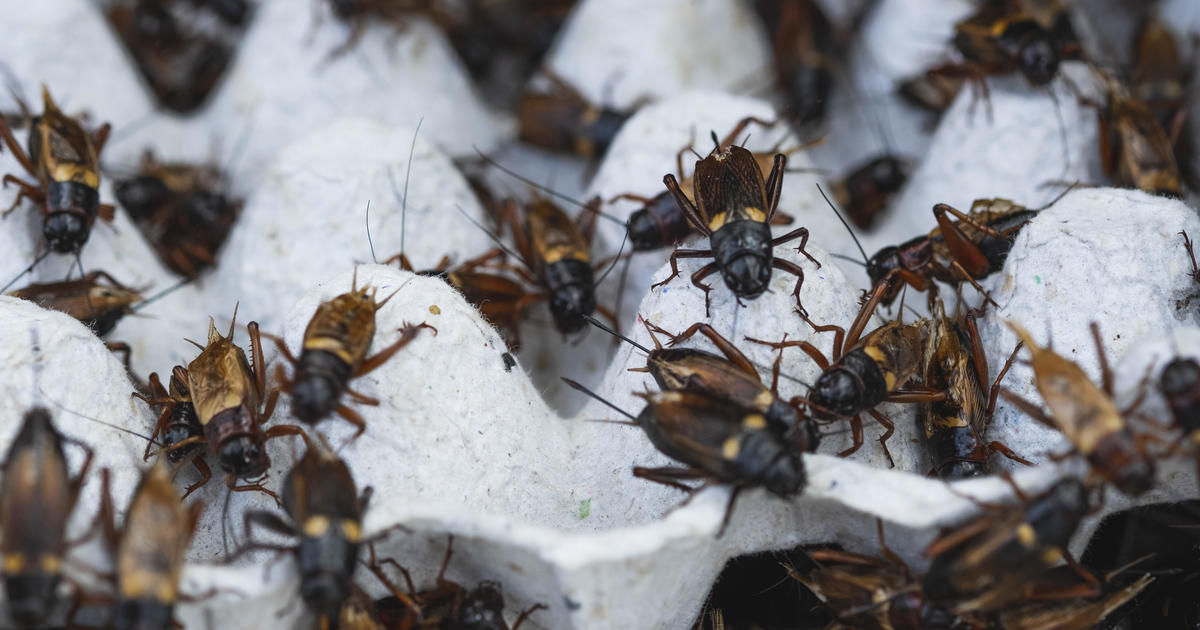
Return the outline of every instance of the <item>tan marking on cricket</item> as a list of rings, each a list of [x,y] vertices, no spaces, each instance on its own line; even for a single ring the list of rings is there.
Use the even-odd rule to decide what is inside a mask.
[[[1033,527],[1027,523],[1022,523],[1017,526],[1016,531],[1018,540],[1023,547],[1030,548],[1037,542],[1037,534]]]
[[[592,106],[585,109],[580,116],[580,120],[583,125],[590,125],[600,119],[602,112],[600,108]]]
[[[349,364],[354,365],[354,358],[349,351],[346,344],[342,339],[338,339],[326,337],[312,337],[304,339],[303,346],[304,350],[322,351],[329,352]]]
[[[362,538],[362,532],[360,523],[351,519],[344,519],[341,523],[341,527],[343,534],[347,541],[354,543],[360,542]]]
[[[881,348],[871,345],[863,347],[863,352],[874,361],[884,375],[886,390],[891,391],[895,389],[897,379],[895,373],[887,368],[887,355]]]
[[[1010,18],[1008,19],[999,19],[992,23],[988,33],[993,37],[998,37],[1002,36],[1013,20]]]
[[[1051,547],[1043,552],[1041,559],[1044,564],[1049,565],[1053,565],[1059,562],[1063,557],[1063,551],[1057,547]]]
[[[709,228],[714,231],[731,222],[737,221],[748,220],[758,222],[764,222],[768,219],[766,213],[760,208],[747,206],[740,209],[736,209],[730,212],[719,212],[715,214],[709,219],[708,224]]]
[[[99,184],[99,178],[96,172],[87,166],[76,164],[56,164],[50,174],[52,179],[57,182],[71,182],[82,183],[91,188],[98,188]]]
[[[130,574],[121,575],[121,595],[130,599],[140,599],[148,596],[158,602],[164,604],[173,604],[177,599],[177,577],[173,579],[155,572],[138,570]]]
[[[543,257],[546,264],[551,264],[566,259],[570,259],[588,262],[588,256],[586,252],[573,245],[562,245],[546,249]]]
[[[722,455],[724,459],[731,460],[736,459],[737,456],[740,450],[740,439],[736,436],[731,436],[724,441],[722,445]]]
[[[763,429],[767,426],[765,418],[762,414],[755,413],[744,416],[742,420],[742,426],[744,429],[757,430]]]
[[[313,538],[320,537],[326,534],[329,530],[331,526],[330,519],[324,516],[316,515],[308,518],[303,524],[302,529],[304,536]]]
[[[890,604],[881,606],[882,609],[876,619],[880,624],[882,630],[896,630],[890,620]],[[895,594],[883,593],[876,589],[873,600],[876,605],[883,604],[891,599]]]
[[[672,391],[658,393],[658,396],[661,401],[669,403],[677,403],[682,400],[683,396],[681,392]]]
[[[585,135],[581,134],[573,137],[572,142],[577,155],[588,157],[594,156],[596,147],[592,139]],[[581,112],[579,120],[581,127],[590,126],[600,119],[602,112],[600,108],[590,106]]]
[[[595,152],[595,145],[591,139],[581,136],[577,136],[573,141],[575,153],[580,156],[589,157],[593,156]]]
[[[967,418],[963,415],[950,415],[938,414],[932,416],[932,425],[943,428],[965,428],[970,426]]]
[[[766,222],[767,216],[763,209],[756,207],[747,206],[742,209],[742,213],[752,221],[762,222]]]
[[[878,364],[882,364],[886,359],[886,354],[879,347],[870,345],[863,348],[863,352],[870,358]]]
[[[4,554],[2,565],[4,574],[9,575],[19,573],[25,568],[25,558],[23,554],[19,553]]]
[[[52,554],[45,554],[40,558],[39,565],[42,572],[50,574],[56,574],[62,571],[62,559],[58,555]]]
[[[159,580],[157,588],[154,591],[154,598],[159,602],[163,604],[173,604],[177,598],[177,594],[176,583],[171,580]]]

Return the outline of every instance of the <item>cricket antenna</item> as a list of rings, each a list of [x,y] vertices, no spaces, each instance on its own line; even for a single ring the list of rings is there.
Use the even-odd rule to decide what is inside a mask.
[[[872,103],[854,95],[850,99],[851,103],[868,122],[883,145],[884,152],[892,155],[894,143],[879,111]],[[881,66],[870,51],[865,51],[870,62],[877,74]]]
[[[633,421],[636,422],[636,417],[601,397],[597,394],[576,381],[562,376],[560,379],[573,389],[577,390],[602,403]]]
[[[583,203],[575,199],[534,181],[529,178],[506,167],[484,153],[477,147],[473,147],[479,156],[481,160],[514,178],[542,192],[580,208],[594,213],[600,217],[623,226],[627,226],[627,222],[607,213],[601,211],[592,205]]]
[[[922,314],[915,309],[915,308],[910,305],[905,305],[901,308],[907,309],[918,321],[922,318]],[[907,283],[904,287],[905,292],[908,287]]]
[[[617,289],[617,297],[614,312],[619,316],[622,311],[623,301],[628,275],[634,255],[632,253],[626,257],[624,266],[619,278]]]
[[[515,252],[514,252],[486,227],[478,222],[472,217],[460,206],[456,204],[455,207],[461,215],[476,227],[488,235],[491,240],[506,254],[513,257],[514,259],[524,261],[524,258]]]
[[[81,250],[77,250],[75,253],[75,261],[81,275],[81,280],[85,279],[87,275],[84,270],[81,259]],[[91,291],[85,293],[85,299],[90,313],[94,313],[96,312],[91,300]],[[71,272],[68,269],[67,280],[70,279]]]
[[[141,301],[137,306],[130,309],[130,311],[135,313],[143,308],[147,305],[158,300],[195,281],[196,278],[186,278]]]
[[[27,124],[32,115],[25,101],[21,83],[7,63],[0,62],[0,72],[4,77],[4,82],[11,96],[18,106],[26,120],[25,123]]]
[[[115,146],[156,120],[155,115],[161,111],[161,107],[154,107],[149,110],[134,117],[131,121],[118,125],[110,135],[107,144],[109,146]]]
[[[51,253],[51,251],[48,247],[47,250],[40,255],[28,266],[1,289],[0,288],[0,293],[4,293],[21,278],[30,273],[36,266],[39,263]]]
[[[406,215],[408,188],[410,179],[416,140],[424,118],[420,118],[418,122],[410,145],[410,149],[406,166],[406,176],[402,196],[397,193],[394,175],[394,171],[389,168],[389,177],[394,196],[400,197],[402,205],[401,232],[400,237],[400,256],[405,253]]]
[[[624,247],[628,241],[629,237],[628,231],[625,232],[617,253],[614,257],[612,262],[595,283],[594,286],[598,288],[614,268],[621,258]]]
[[[146,435],[118,425],[104,421],[99,419],[73,410],[51,398],[39,386],[38,390],[42,397],[44,399],[59,409],[73,415],[108,427],[146,440],[150,443],[161,447],[163,444]]]
[[[249,138],[254,126],[254,120],[252,112],[246,124],[238,138],[221,173],[227,178],[231,175],[235,166],[240,160],[248,146]]]
[[[367,237],[373,262],[378,265],[378,263],[370,231],[369,215],[371,200],[367,201],[365,216],[365,224]]]
[[[585,315],[584,319],[596,327],[606,332],[615,337],[628,343],[643,352],[650,353],[651,350],[628,337],[614,330],[602,323],[597,319],[590,315]]]
[[[1082,184],[1078,179],[1065,187],[1063,191],[1062,191],[1048,203],[1034,210],[1039,212],[1049,208],[1054,205],[1074,189]]]
[[[82,264],[81,255],[81,250],[75,252],[75,257],[76,267],[79,271],[82,278],[87,275]],[[69,270],[67,278],[69,281],[70,277],[70,272]]]
[[[1069,147],[1067,128],[1064,119],[1060,102],[1058,97],[1051,85],[1046,85],[1045,90],[1054,106],[1056,117],[1058,124],[1064,162],[1063,163],[1062,175],[1059,178],[1060,181],[1065,179],[1070,171],[1071,163],[1071,157]]]
[[[844,226],[845,226],[860,252],[864,260],[864,264],[869,263],[869,259],[859,241],[853,230],[842,216],[833,203],[818,182],[816,185],[820,193],[829,206],[834,212]]]
[[[834,253],[830,253],[831,257],[837,258],[854,264],[865,267],[866,265],[861,261],[845,255]]]

